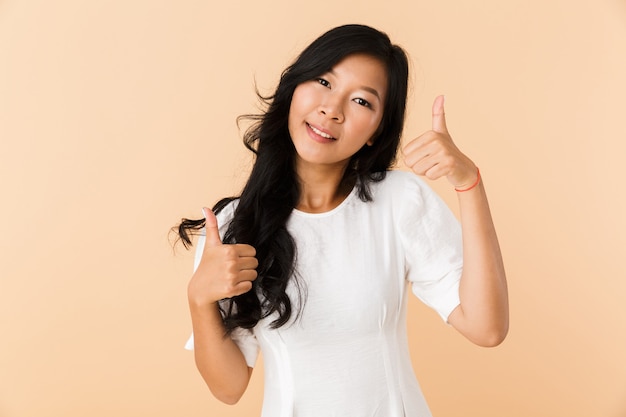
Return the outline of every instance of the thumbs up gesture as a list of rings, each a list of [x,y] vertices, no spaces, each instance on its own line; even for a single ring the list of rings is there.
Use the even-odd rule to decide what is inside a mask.
[[[213,212],[207,208],[203,208],[206,221],[206,237],[201,260],[188,285],[188,297],[195,305],[206,306],[213,304],[222,299],[242,294],[252,289],[252,283],[257,277],[256,269],[258,265],[255,248],[246,244],[223,244],[219,235],[217,220]]]
[[[473,162],[457,148],[448,132],[445,116],[444,105],[444,96],[438,96],[433,103],[432,114],[432,129],[424,133],[406,145],[403,150],[406,165],[419,175],[434,180],[445,176],[455,188],[462,189],[474,183],[477,178],[477,169]]]

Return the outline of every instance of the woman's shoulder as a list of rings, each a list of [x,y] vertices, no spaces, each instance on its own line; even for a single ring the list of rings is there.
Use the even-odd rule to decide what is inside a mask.
[[[218,221],[218,225],[222,226],[230,222],[234,216],[234,213],[239,202],[239,198],[231,197],[220,200],[214,207],[213,210],[216,215]]]
[[[376,184],[379,192],[406,192],[412,189],[429,189],[428,185],[419,177],[415,174],[413,172],[400,170],[387,170],[384,180],[374,184]]]
[[[386,177],[381,181],[373,184],[371,189],[372,193],[373,201],[375,205],[385,207],[395,212],[402,212],[406,210],[414,211],[416,207],[433,207],[433,201],[440,200],[438,196],[424,180],[411,171],[395,170],[386,171]]]

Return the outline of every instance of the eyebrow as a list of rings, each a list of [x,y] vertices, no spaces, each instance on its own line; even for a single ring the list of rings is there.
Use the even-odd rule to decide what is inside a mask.
[[[371,87],[366,86],[362,86],[361,89],[362,89],[369,92],[375,96],[380,100],[382,100],[381,99],[376,89],[375,89]]]
[[[375,88],[364,85],[359,87],[361,89],[368,92],[372,94],[380,101],[382,101],[382,100],[378,92]],[[335,76],[336,76],[336,74],[333,69],[331,69],[327,72]]]

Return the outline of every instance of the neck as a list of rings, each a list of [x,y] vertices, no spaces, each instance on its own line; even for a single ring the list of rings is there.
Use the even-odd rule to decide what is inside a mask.
[[[307,166],[306,162],[298,161],[296,170],[300,184],[300,198],[296,208],[301,211],[312,213],[321,213],[329,211],[341,204],[350,192],[354,184],[343,184],[342,180],[347,165],[339,166],[324,166],[316,165],[315,167]]]

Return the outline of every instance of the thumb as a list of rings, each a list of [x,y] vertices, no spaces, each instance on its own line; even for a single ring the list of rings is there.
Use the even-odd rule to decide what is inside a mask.
[[[206,237],[205,248],[209,247],[213,247],[222,245],[221,239],[220,239],[217,220],[213,212],[206,207],[202,209],[206,220],[205,225],[206,233]]]
[[[445,96],[441,95],[435,98],[432,109],[432,130],[442,133],[448,133],[445,117],[445,113],[444,106]]]

